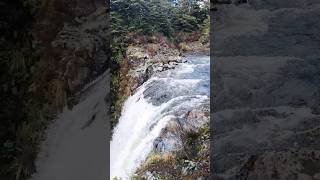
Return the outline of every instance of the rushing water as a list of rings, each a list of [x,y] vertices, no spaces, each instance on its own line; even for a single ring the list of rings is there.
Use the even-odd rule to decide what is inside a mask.
[[[111,179],[115,177],[123,179],[129,179],[146,158],[153,148],[154,142],[168,122],[171,118],[176,117],[192,109],[205,101],[209,99],[209,64],[210,60],[209,56],[186,56],[187,62],[180,64],[174,69],[162,72],[155,75],[137,89],[133,96],[128,98],[124,105],[120,119],[118,124],[115,128],[110,147],[110,175]]]

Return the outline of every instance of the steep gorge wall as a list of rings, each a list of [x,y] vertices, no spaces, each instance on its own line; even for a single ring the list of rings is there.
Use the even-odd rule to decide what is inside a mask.
[[[18,179],[26,179],[35,171],[34,160],[39,150],[38,145],[43,138],[43,134],[50,121],[49,120],[55,119],[60,110],[70,102],[68,106],[74,104],[71,100],[81,89],[104,72],[109,66],[110,53],[109,46],[110,34],[107,4],[102,0],[71,0],[67,1],[59,0],[36,0],[32,1],[12,0],[5,0],[0,3],[1,14],[0,23],[0,55],[1,61],[0,114],[0,154],[1,158],[0,165],[0,177],[5,180]]]
[[[87,0],[83,1],[77,0],[68,1],[56,0],[48,0],[43,4],[33,30],[37,45],[41,48],[41,55],[39,64],[40,68],[44,70],[41,77],[43,81],[47,81],[49,86],[45,87],[49,91],[56,88],[63,89],[70,96],[81,89],[83,86],[104,72],[109,66],[110,53],[109,46],[110,33],[107,10],[108,4],[101,0]],[[51,100],[60,98],[58,92],[53,92],[49,98]],[[54,84],[54,88],[50,87],[50,84]],[[57,105],[63,105],[58,103]]]

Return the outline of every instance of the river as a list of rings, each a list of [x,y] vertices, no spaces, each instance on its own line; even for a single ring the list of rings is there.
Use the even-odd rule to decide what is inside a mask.
[[[129,179],[139,167],[147,157],[150,152],[155,148],[155,141],[159,136],[162,130],[170,119],[181,117],[200,105],[208,102],[209,98],[210,86],[209,79],[210,57],[201,55],[190,55],[185,57],[188,62],[179,64],[176,68],[155,74],[135,91],[133,95],[128,98],[124,104],[119,122],[114,130],[110,146],[110,178]],[[171,150],[175,148],[177,142],[173,141],[165,141],[161,146],[161,150]]]

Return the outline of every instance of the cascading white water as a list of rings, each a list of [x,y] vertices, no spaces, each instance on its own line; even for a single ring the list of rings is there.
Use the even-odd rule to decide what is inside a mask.
[[[150,79],[137,89],[134,95],[128,98],[124,105],[120,119],[118,124],[115,128],[110,146],[110,178],[129,179],[153,149],[154,140],[160,135],[161,131],[166,125],[168,121],[176,116],[178,111],[183,111],[194,108],[197,105],[208,99],[209,93],[209,56],[189,56],[187,58],[189,63],[179,65],[175,69],[163,72]]]

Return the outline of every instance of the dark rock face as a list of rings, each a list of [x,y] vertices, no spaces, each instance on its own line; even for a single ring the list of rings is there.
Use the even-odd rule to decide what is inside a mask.
[[[277,1],[250,1],[246,4],[236,6],[232,5],[225,5],[218,8],[215,19],[216,30],[214,36],[212,56],[214,60],[214,69],[211,77],[212,81],[211,87],[213,91],[211,112],[213,118],[211,122],[213,144],[212,148],[213,164],[211,171],[216,179],[245,179],[249,180],[262,179],[318,179],[320,171],[317,161],[319,150],[319,130],[320,124],[318,111],[319,103],[319,42],[319,2],[313,1],[292,1],[281,0]]]
[[[149,79],[153,74],[164,71],[170,69],[174,69],[177,64],[184,62],[178,50],[174,47],[169,47],[168,45],[164,45],[163,48],[160,44],[154,43],[149,44],[133,46],[129,46],[126,53],[126,57],[125,61],[127,62],[128,68],[129,73],[125,75],[128,80],[129,84],[125,85],[130,89],[130,93],[134,92],[137,88]],[[167,39],[164,43],[171,44]],[[150,52],[150,49],[154,49],[154,51]]]
[[[53,59],[58,78],[63,80],[66,84],[67,91],[73,93],[77,91],[90,81],[105,71],[109,65],[110,51],[108,42],[110,38],[107,11],[107,5],[104,1],[98,0],[88,0],[82,1],[74,0],[70,1],[48,0],[39,14],[38,21],[35,25],[34,32],[36,38],[41,47],[44,47],[43,52],[42,61],[48,61],[48,59]]]
[[[178,118],[173,118],[168,122],[166,126],[161,133],[161,134],[154,143],[155,151],[163,153],[163,152],[178,151],[183,151],[183,147],[188,140],[188,134],[193,133],[198,133],[202,127],[206,126],[209,121],[209,102],[204,102],[207,103],[193,108],[195,109],[191,111],[181,112],[182,117]]]
[[[317,57],[320,53],[318,46],[318,41],[320,37],[318,34],[320,16],[320,12],[316,9],[297,10],[293,9],[284,9],[270,12],[263,18],[266,18],[265,23],[268,24],[268,31],[258,36],[248,35],[251,37],[244,36],[240,36],[227,38],[222,41],[216,42],[216,56],[289,56],[309,58]]]
[[[272,9],[291,8],[306,8],[306,7],[314,5],[320,1],[314,0],[247,0],[247,2],[255,8],[262,9]]]

